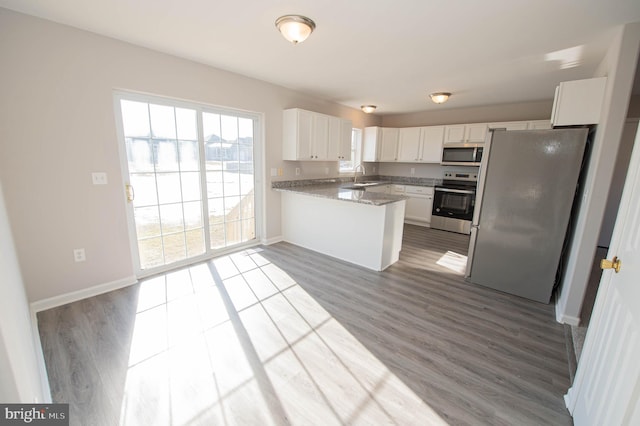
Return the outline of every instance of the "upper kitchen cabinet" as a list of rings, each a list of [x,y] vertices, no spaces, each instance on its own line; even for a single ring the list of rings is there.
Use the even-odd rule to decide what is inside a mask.
[[[397,161],[402,162],[411,162],[440,163],[441,159],[443,139],[444,139],[444,126],[429,126],[427,127],[421,127],[403,128],[399,129],[399,136]]]
[[[464,124],[449,126],[445,126],[445,134],[444,143],[465,143],[469,142],[476,143],[481,143],[485,141],[488,129],[488,123],[474,123],[472,124]]]
[[[557,85],[552,112],[551,122],[553,126],[583,125],[596,124],[599,122],[606,84],[606,77],[563,82],[558,87]]]
[[[328,160],[347,161],[351,160],[351,145],[352,121],[336,117],[329,117],[329,127],[328,150]]]
[[[529,121],[527,127],[528,130],[547,130],[552,128],[550,120],[537,120],[535,121]]]
[[[399,136],[399,129],[395,128],[383,128],[381,133],[382,137],[381,142],[380,157],[380,161],[384,161],[388,162],[397,161],[398,146]]]
[[[419,161],[422,141],[421,140],[421,127],[410,127],[408,128],[400,128],[399,131],[398,154],[398,161],[403,162],[415,162]]]
[[[503,122],[489,123],[488,126],[489,129],[496,129],[503,128],[507,130],[526,130],[528,127],[528,122],[524,121],[520,122],[519,120],[515,122]]]
[[[366,127],[364,132],[363,153],[362,161],[372,162],[381,161],[390,162],[397,161],[399,129],[395,128],[383,128],[375,126],[373,127]]]
[[[347,120],[297,108],[284,110],[283,115],[283,160],[310,161],[339,161],[341,156],[350,157],[350,142],[351,122]],[[344,154],[344,142],[349,144],[349,154]],[[348,136],[346,135],[347,123],[349,131]]]
[[[534,121],[523,121],[503,122],[489,123],[488,125],[489,129],[494,129],[503,128],[507,130],[542,130],[551,129],[551,124],[550,120],[536,120]]]
[[[366,127],[364,130],[364,134],[362,148],[362,161],[371,162],[375,162],[380,161],[380,150],[381,132],[381,128],[376,126],[371,127]]]

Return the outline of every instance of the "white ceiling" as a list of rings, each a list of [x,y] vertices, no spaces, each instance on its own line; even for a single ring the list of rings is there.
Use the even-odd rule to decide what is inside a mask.
[[[0,0],[1,7],[37,16],[273,83],[355,108],[363,104],[378,104],[378,114],[387,114],[551,99],[557,82],[591,77],[613,37],[615,27],[628,22],[640,21],[640,1],[633,0],[260,0]],[[314,20],[318,27],[306,42],[294,46],[281,37],[274,25],[275,19],[284,14],[302,14]],[[570,48],[582,49],[578,66],[561,70],[559,60],[545,60],[545,55]],[[446,105],[437,106],[428,101],[428,92],[449,91],[454,94]]]

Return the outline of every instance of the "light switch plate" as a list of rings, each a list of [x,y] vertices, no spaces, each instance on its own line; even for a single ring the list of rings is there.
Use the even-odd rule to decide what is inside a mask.
[[[93,172],[92,175],[92,181],[94,185],[106,185],[107,183],[107,174],[103,172]]]

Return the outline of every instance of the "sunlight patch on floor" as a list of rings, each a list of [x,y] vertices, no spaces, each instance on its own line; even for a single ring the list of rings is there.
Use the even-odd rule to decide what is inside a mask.
[[[436,263],[437,264],[444,267],[449,269],[459,274],[465,274],[466,270],[467,260],[467,256],[456,253],[451,251],[447,251]]]
[[[119,424],[284,424],[417,424],[443,425],[447,423],[372,354],[284,271],[260,255],[261,249],[251,249],[146,280],[140,284],[139,300]],[[466,257],[449,252],[437,263],[457,271],[466,261]]]

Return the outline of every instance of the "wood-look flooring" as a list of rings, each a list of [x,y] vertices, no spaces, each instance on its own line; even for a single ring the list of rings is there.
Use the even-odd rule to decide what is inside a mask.
[[[39,313],[38,323],[54,401],[70,403],[71,425],[216,425],[361,425],[570,425],[572,421],[564,406],[563,396],[570,384],[563,326],[555,322],[553,306],[541,304],[466,283],[462,276],[468,241],[467,236],[406,225],[400,261],[380,274],[285,243],[247,250],[144,281],[140,284]]]

